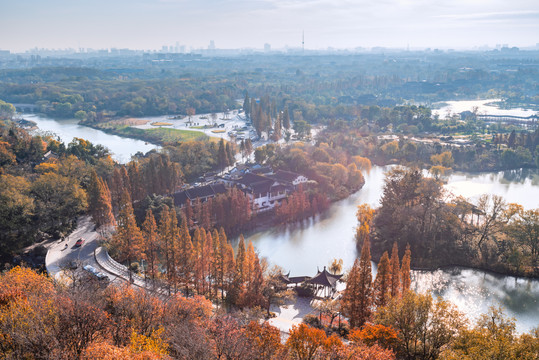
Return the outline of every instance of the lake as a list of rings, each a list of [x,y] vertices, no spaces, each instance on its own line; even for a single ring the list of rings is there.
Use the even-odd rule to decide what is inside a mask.
[[[110,150],[115,160],[121,163],[125,163],[129,161],[133,155],[140,151],[144,153],[157,148],[157,145],[145,142],[140,140],[122,137],[116,135],[108,134],[103,131],[84,126],[78,124],[79,121],[75,119],[66,119],[58,120],[34,114],[24,114],[22,118],[35,122],[39,130],[56,134],[66,145],[75,137],[82,138],[91,141],[94,145],[101,144]]]
[[[301,224],[295,224],[274,228],[248,236],[245,241],[252,241],[257,251],[271,263],[281,266],[286,272],[290,271],[292,276],[315,275],[317,267],[327,266],[333,258],[343,258],[344,269],[350,269],[357,255],[354,237],[357,222],[355,214],[358,205],[362,203],[379,206],[385,173],[390,167],[373,166],[371,172],[365,176],[366,184],[360,191],[341,201],[334,203],[326,213],[319,216],[315,221],[311,219]],[[451,301],[471,318],[487,311],[489,306],[499,304],[506,309],[507,314],[516,318],[518,332],[527,331],[539,324],[539,280],[521,279],[509,276],[500,276],[477,270],[458,268],[433,271],[413,271],[412,276],[414,289],[422,292],[429,290],[435,295]],[[466,173],[455,173],[449,177],[446,188],[458,195],[474,198],[485,192],[501,195],[511,202],[517,202],[528,208],[539,208],[539,174],[520,170],[517,171],[474,174]]]
[[[252,240],[260,255],[267,258],[272,263],[291,271],[291,275],[315,275],[317,266],[321,268],[326,265],[334,258],[343,258],[345,269],[351,267],[357,255],[354,238],[356,223],[355,213],[357,206],[363,202],[378,207],[385,173],[390,168],[374,166],[369,174],[365,174],[366,184],[363,189],[348,198],[333,204],[330,209],[315,220],[310,220],[298,225],[292,225],[275,228],[251,235],[246,240]],[[420,291],[430,290],[434,295],[438,295],[453,302],[471,318],[485,312],[490,305],[501,304],[506,310],[507,314],[516,318],[518,332],[527,331],[539,324],[539,280],[520,279],[508,276],[499,276],[472,269],[455,268],[435,271],[414,271],[412,275],[414,289]],[[539,175],[536,171],[520,170],[477,174],[456,172],[449,177],[446,188],[456,194],[474,199],[486,192],[503,196],[509,202],[521,203],[525,208],[539,208]],[[146,152],[158,146],[138,140],[107,134],[102,131],[79,125],[77,120],[56,120],[32,114],[25,114],[23,118],[36,122],[39,129],[55,133],[67,144],[75,137],[80,137],[109,148],[117,161],[126,163],[137,151]]]
[[[536,112],[530,109],[517,108],[507,109],[501,109],[494,105],[495,102],[501,101],[501,99],[484,99],[482,100],[446,101],[443,102],[444,105],[438,109],[432,109],[432,115],[439,115],[440,118],[444,119],[447,115],[458,114],[465,111],[473,111],[473,107],[477,107],[477,115],[503,115],[527,117],[535,114]]]

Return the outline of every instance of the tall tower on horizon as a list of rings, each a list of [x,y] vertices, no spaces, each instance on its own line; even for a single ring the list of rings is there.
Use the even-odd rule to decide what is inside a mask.
[[[304,29],[302,32],[302,52],[304,52]]]

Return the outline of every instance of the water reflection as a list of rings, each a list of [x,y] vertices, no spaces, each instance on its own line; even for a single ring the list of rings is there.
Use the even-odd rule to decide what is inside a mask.
[[[488,193],[502,196],[508,202],[521,204],[525,209],[530,209],[539,207],[539,172],[534,169],[521,169],[486,173],[468,173],[456,172],[449,177],[446,187],[451,192],[456,195],[461,195],[473,201],[483,194]]]
[[[506,315],[517,318],[517,332],[528,331],[532,328],[539,325],[539,281],[487,273],[478,270],[459,268],[452,268],[435,271],[414,271],[412,275],[413,281],[412,285],[415,290],[421,292],[430,291],[435,296],[439,296],[452,302],[471,319],[475,319],[481,314],[487,312],[489,307],[493,305],[500,305],[505,308]]]
[[[328,211],[315,221],[310,220],[303,223],[274,228],[251,235],[246,240],[252,240],[260,255],[269,259],[270,263],[279,265],[294,276],[315,274],[317,267],[327,266],[334,257],[343,259],[344,269],[350,269],[357,255],[354,239],[356,221],[355,214],[358,204],[367,203],[375,207],[379,205],[385,174],[391,167],[374,167],[366,177],[366,185],[362,190],[346,199],[333,204]],[[429,291],[434,295],[451,301],[472,319],[487,311],[489,306],[499,304],[505,307],[508,314],[517,318],[517,331],[527,331],[539,324],[539,280],[531,280],[500,276],[476,270],[459,268],[449,268],[435,271],[414,271],[412,275],[413,287],[420,292]],[[533,184],[528,176],[538,176],[526,171],[515,171],[507,175],[508,172],[484,173],[480,174],[456,173],[449,177],[446,187],[457,194],[474,199],[486,192],[505,196],[508,201],[521,203],[527,208],[535,208],[539,206],[539,187]]]

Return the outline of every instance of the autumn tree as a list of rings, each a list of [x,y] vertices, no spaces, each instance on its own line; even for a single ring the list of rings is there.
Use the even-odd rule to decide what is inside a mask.
[[[343,261],[344,260],[335,258],[330,262],[329,266],[329,270],[334,274],[338,274],[342,272],[343,262]]]
[[[509,215],[511,219],[505,228],[504,232],[509,236],[516,241],[517,244],[527,249],[530,255],[530,262],[532,266],[536,266],[539,261],[539,209],[532,209],[526,210],[521,206],[516,206],[510,203],[510,208],[513,209],[514,214]]]
[[[218,359],[235,360],[248,360],[252,359],[252,348],[250,345],[250,339],[244,335],[244,331],[237,319],[230,316],[219,316],[214,319],[209,328],[209,335],[212,339],[215,347],[216,355]]]
[[[285,345],[294,358],[300,360],[310,360],[315,358],[317,351],[325,345],[327,338],[323,330],[310,327],[304,324],[294,325],[291,330],[289,338],[287,340]]]
[[[142,225],[143,243],[143,247],[142,251],[144,255],[144,258],[147,262],[147,266],[144,274],[149,274],[151,279],[155,280],[158,273],[159,257],[159,242],[157,225],[152,211],[151,209],[147,209],[146,216],[144,223]]]
[[[434,301],[430,294],[419,294],[409,291],[400,298],[396,297],[391,299],[387,306],[378,309],[375,318],[375,323],[390,327],[397,331],[399,342],[398,352],[403,358],[412,359],[434,359],[438,358],[442,349],[454,339],[464,324],[464,320],[462,314],[456,310],[455,306],[448,302],[440,299]]]
[[[534,329],[531,333],[518,335],[515,330],[515,322],[513,318],[508,318],[500,307],[490,307],[487,314],[482,314],[472,328],[463,328],[455,339],[441,355],[441,359],[449,360],[450,359],[480,360],[495,359],[536,359],[539,352],[539,328]]]
[[[411,273],[410,269],[411,257],[411,252],[409,244],[408,243],[404,255],[402,259],[401,270],[401,284],[400,293],[404,293],[410,290],[411,283],[411,279],[410,275]]]
[[[98,227],[112,225],[115,223],[114,216],[112,212],[112,204],[111,195],[107,185],[97,174],[95,170],[92,170],[88,192],[88,206],[89,212],[97,226]]]
[[[138,226],[134,215],[130,197],[128,192],[124,191],[120,210],[118,218],[118,223],[117,230],[112,239],[112,245],[115,253],[118,257],[118,261],[126,261],[128,265],[130,281],[132,281],[131,265],[132,261],[141,258],[143,242],[142,234]]]
[[[397,332],[391,327],[386,326],[379,324],[374,324],[368,323],[360,329],[352,329],[348,337],[351,342],[357,344],[363,343],[369,346],[377,344],[386,349],[396,349],[400,340],[399,340]]]
[[[244,333],[252,348],[253,354],[253,359],[262,360],[270,360],[275,358],[275,355],[280,353],[282,348],[280,330],[270,325],[266,322],[261,324],[257,321],[251,321],[245,328]]]
[[[383,253],[383,254],[378,264],[376,277],[373,288],[373,292],[374,294],[373,299],[374,303],[377,307],[381,307],[386,305],[390,297],[391,273],[389,258],[387,251]]]
[[[396,242],[395,242],[392,249],[390,263],[391,275],[390,292],[391,298],[398,297],[400,293],[401,283],[401,271],[399,261],[398,246]]]
[[[356,215],[359,224],[356,230],[356,240],[357,244],[363,246],[363,243],[370,235],[374,213],[374,209],[373,209],[367,204],[358,205],[358,209]]]
[[[356,260],[348,277],[346,288],[343,297],[343,309],[349,318],[351,327],[361,327],[371,316],[373,301],[373,296],[370,246],[370,242],[367,237],[363,243],[360,260]]]
[[[503,230],[507,220],[503,215],[507,207],[506,203],[502,197],[497,195],[490,195],[484,194],[479,198],[477,207],[481,214],[481,218],[475,230],[476,245],[481,255],[483,263],[487,263],[489,259],[489,253],[486,245],[489,241]]]

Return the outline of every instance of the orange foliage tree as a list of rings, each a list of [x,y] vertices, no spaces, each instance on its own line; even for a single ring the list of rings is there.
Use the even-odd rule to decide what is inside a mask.
[[[285,345],[289,352],[295,359],[302,360],[310,360],[315,358],[317,351],[327,344],[327,337],[324,331],[319,329],[313,328],[305,324],[300,324],[300,325],[292,327],[289,338],[287,340]]]

